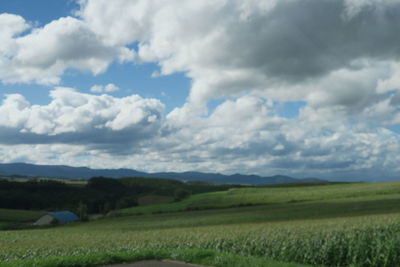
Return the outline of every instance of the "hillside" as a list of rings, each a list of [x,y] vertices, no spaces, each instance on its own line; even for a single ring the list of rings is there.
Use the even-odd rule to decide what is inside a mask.
[[[23,175],[33,177],[50,177],[57,178],[80,179],[87,179],[93,177],[99,176],[115,178],[124,177],[138,177],[157,178],[178,179],[184,181],[201,181],[213,183],[228,184],[237,184],[260,185],[287,183],[309,182],[322,181],[322,180],[315,178],[298,179],[291,177],[282,175],[278,175],[267,177],[263,177],[255,175],[241,175],[243,174],[226,175],[215,173],[189,172],[184,172],[180,173],[176,172],[168,172],[150,173],[142,172],[130,169],[92,169],[85,167],[74,167],[58,165],[37,165],[22,163],[11,163],[7,164],[0,164],[0,175]]]
[[[366,201],[371,200],[376,201],[384,200],[382,201],[400,199],[400,182],[393,182],[389,183],[366,183],[311,185],[303,186],[303,185],[287,187],[285,186],[278,187],[274,186],[268,187],[242,188],[234,188],[227,191],[212,192],[193,195],[182,201],[169,204],[163,204],[141,207],[136,207],[118,210],[112,213],[116,215],[127,215],[144,214],[166,212],[172,212],[190,210],[198,210],[234,207],[271,204],[294,203],[325,201],[342,201],[340,202]]]

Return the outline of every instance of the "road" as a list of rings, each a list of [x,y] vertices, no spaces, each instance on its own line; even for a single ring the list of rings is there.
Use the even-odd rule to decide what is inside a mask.
[[[127,264],[108,265],[98,266],[101,267],[206,267],[204,266],[203,266],[192,264],[174,261],[166,260],[161,261],[151,260],[146,260],[148,261],[143,261]]]

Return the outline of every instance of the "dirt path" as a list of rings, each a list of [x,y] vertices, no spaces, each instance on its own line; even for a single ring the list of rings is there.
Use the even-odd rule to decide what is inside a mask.
[[[143,261],[127,264],[107,265],[101,266],[98,267],[206,267],[204,266],[203,266],[192,264],[182,262],[167,260],[158,261],[154,260],[150,260],[146,261]]]

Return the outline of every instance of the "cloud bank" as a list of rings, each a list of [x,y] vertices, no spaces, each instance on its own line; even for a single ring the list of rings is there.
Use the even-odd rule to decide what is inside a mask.
[[[333,178],[353,178],[363,173],[363,178],[379,179],[375,173],[384,173],[386,179],[397,177],[400,144],[398,135],[383,128],[373,129],[356,125],[350,125],[339,122],[326,123],[318,128],[312,119],[302,116],[291,119],[283,118],[274,114],[274,103],[258,97],[246,96],[223,102],[209,116],[201,117],[187,110],[186,116],[182,118],[182,112],[172,112],[166,117],[162,116],[163,104],[154,99],[144,99],[136,95],[123,98],[116,98],[106,95],[97,96],[80,93],[70,88],[57,88],[51,92],[52,102],[46,106],[31,105],[20,95],[8,95],[0,107],[0,113],[5,114],[0,121],[0,152],[5,160],[12,161],[20,160],[39,163],[86,165],[99,168],[106,166],[135,168],[151,171],[180,171],[191,170],[208,171],[212,170],[227,173],[243,172],[265,174],[282,173],[305,176],[310,175]]]
[[[59,87],[50,92],[52,100],[48,105],[32,105],[21,95],[17,94],[7,95],[0,106],[0,144],[60,144],[83,145],[111,151],[120,149],[122,154],[125,146],[137,145],[143,140],[147,140],[158,134],[160,128],[164,106],[161,102],[155,99],[144,99],[137,95],[121,98],[117,98],[107,95],[96,96],[80,93],[71,88],[65,88]]]

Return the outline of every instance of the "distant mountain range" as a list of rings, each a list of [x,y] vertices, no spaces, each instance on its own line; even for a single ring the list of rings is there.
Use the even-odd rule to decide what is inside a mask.
[[[314,182],[324,182],[324,180],[313,178],[298,179],[291,177],[282,175],[278,175],[267,177],[263,177],[255,175],[241,175],[243,174],[226,175],[215,173],[187,172],[177,173],[179,172],[168,172],[150,173],[142,172],[130,169],[92,169],[85,167],[74,167],[59,165],[37,165],[22,163],[11,163],[9,164],[0,164],[0,175],[6,176],[9,175],[16,175],[34,177],[65,178],[66,179],[88,179],[92,177],[99,176],[114,178],[125,177],[137,177],[160,178],[164,178],[175,179],[185,181],[201,181],[213,183],[230,184],[268,185],[268,184],[291,183]]]

